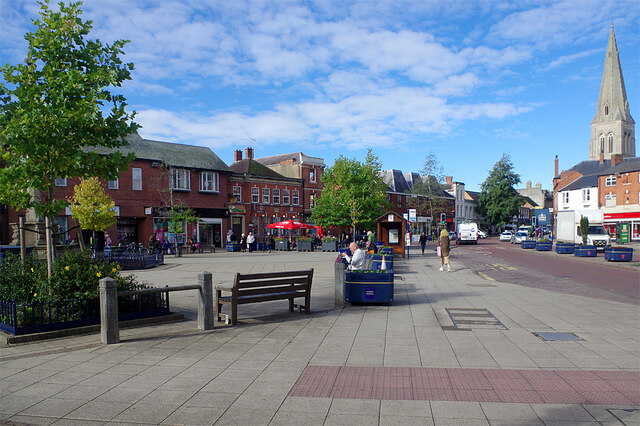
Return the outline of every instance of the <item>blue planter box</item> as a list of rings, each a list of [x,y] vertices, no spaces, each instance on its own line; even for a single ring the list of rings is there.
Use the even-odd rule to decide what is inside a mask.
[[[297,251],[301,252],[302,251],[307,251],[312,252],[314,247],[313,246],[313,241],[302,241],[298,240],[297,243]]]
[[[613,261],[628,262],[632,261],[633,255],[633,248],[621,247],[606,247],[605,250],[605,259],[608,261]]]
[[[556,243],[556,252],[559,254],[574,254],[575,244],[571,243]]]
[[[368,258],[372,259],[371,266],[371,270],[381,270],[382,259],[383,255],[379,254],[374,254],[372,255],[367,255],[367,259]],[[393,270],[394,263],[394,259],[393,255],[384,255],[386,264],[386,270]]]
[[[393,255],[393,248],[381,248],[378,254],[386,254]]]
[[[289,251],[290,249],[290,244],[288,240],[276,240],[275,243],[275,250],[282,251]]]
[[[345,300],[354,303],[392,303],[394,292],[394,276],[393,272],[385,273],[376,273],[356,271],[345,271],[344,294]]]
[[[552,242],[550,241],[548,242],[536,242],[535,249],[538,251],[551,251],[552,249]]]
[[[536,242],[533,240],[526,240],[521,242],[521,248],[526,249],[532,249],[536,248]]]
[[[227,243],[226,247],[226,251],[229,252],[237,252],[241,251],[241,244],[236,242],[234,243]]]
[[[574,256],[581,257],[596,257],[597,255],[597,248],[593,245],[576,245],[574,249]]]

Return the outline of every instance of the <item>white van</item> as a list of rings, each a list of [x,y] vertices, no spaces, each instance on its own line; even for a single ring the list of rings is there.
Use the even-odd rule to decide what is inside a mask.
[[[466,243],[477,244],[478,238],[478,227],[477,223],[463,223],[458,225],[458,243]]]

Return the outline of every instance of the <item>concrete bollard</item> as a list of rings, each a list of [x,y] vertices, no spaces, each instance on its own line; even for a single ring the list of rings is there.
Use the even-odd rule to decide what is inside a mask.
[[[198,328],[202,330],[212,330],[214,327],[213,296],[212,273],[204,271],[198,275],[198,283],[200,287],[199,293],[198,314]]]
[[[343,262],[335,263],[335,267],[334,271],[335,275],[335,309],[344,308],[345,305],[344,300],[344,288],[345,270],[346,266]]]
[[[101,327],[101,340],[103,344],[119,343],[118,305],[117,292],[117,283],[115,279],[109,277],[99,280],[100,305]]]

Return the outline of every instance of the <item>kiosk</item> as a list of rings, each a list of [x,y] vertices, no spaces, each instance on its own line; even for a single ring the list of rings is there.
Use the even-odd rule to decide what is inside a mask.
[[[377,231],[377,240],[382,241],[383,245],[392,247],[394,253],[405,257],[405,235],[407,222],[402,215],[399,214],[392,211],[389,211],[375,220]]]

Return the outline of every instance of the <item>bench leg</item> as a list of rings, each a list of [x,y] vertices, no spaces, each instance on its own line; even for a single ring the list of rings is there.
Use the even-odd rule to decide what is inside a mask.
[[[310,312],[310,292],[307,292],[306,296],[305,294],[305,307],[304,305],[305,314],[309,314]]]
[[[295,306],[294,302],[294,298],[290,298],[288,299],[289,301],[289,309],[292,313],[294,310]]]
[[[233,299],[231,305],[232,326],[237,324],[237,300],[235,299]]]
[[[218,321],[221,321],[221,315],[222,305],[219,301],[221,297],[221,292],[220,290],[216,290],[216,317]]]

